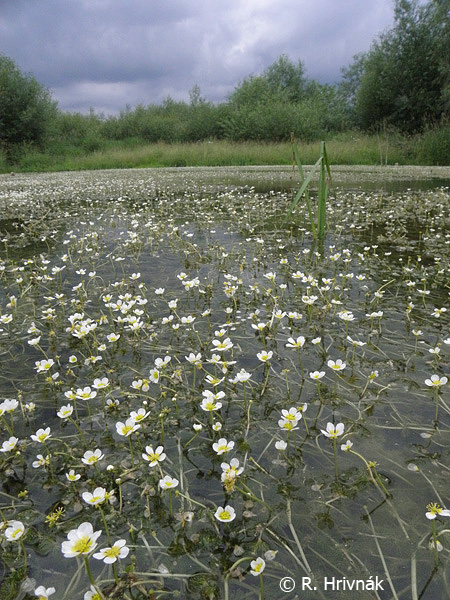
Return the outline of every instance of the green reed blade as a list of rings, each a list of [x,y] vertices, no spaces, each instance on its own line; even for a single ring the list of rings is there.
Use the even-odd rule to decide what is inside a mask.
[[[286,221],[294,209],[302,195],[303,195],[322,160],[322,157],[320,157],[315,164],[306,178],[303,182],[293,201],[292,202],[290,207],[285,218],[285,222]],[[311,223],[311,227],[313,232],[314,237],[316,237],[316,230],[314,222],[314,219],[309,199],[309,195],[305,193],[305,198],[310,219]]]

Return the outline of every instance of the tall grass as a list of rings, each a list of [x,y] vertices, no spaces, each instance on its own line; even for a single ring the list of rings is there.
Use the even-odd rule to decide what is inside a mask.
[[[85,145],[59,142],[44,152],[28,147],[23,149],[14,164],[7,162],[5,153],[0,152],[0,172],[25,172],[154,167],[274,165],[291,165],[291,147],[289,142],[233,142],[229,140],[213,140],[185,143],[170,143],[166,142],[144,143],[138,138],[130,138],[120,141],[100,140],[100,144],[89,150]],[[347,165],[380,165],[380,137],[353,132],[348,132],[325,138],[329,163]],[[447,137],[442,132],[439,147],[433,144],[435,133],[430,132],[418,137],[391,136],[388,148],[388,164],[410,165],[419,164],[444,164]],[[319,143],[300,139],[297,143],[303,164],[310,165],[316,163]],[[383,165],[386,160],[383,153]]]

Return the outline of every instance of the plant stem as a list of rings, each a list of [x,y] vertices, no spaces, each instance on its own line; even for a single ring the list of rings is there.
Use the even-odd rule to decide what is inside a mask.
[[[433,519],[432,522],[432,530],[434,549],[435,565],[437,569],[439,565],[438,551],[437,544],[437,539],[435,523],[435,519]]]
[[[95,588],[95,581],[92,575],[92,573],[89,565],[88,558],[85,556],[83,556],[85,566],[88,576],[90,582]]]
[[[334,457],[335,473],[336,481],[338,478],[338,473],[337,458],[336,439],[334,436],[333,441],[333,447]]]
[[[108,527],[106,521],[105,516],[103,510],[100,505],[101,504],[97,504],[97,506],[101,515],[102,520],[105,528],[106,535],[107,535],[108,542],[112,547],[112,543]]]

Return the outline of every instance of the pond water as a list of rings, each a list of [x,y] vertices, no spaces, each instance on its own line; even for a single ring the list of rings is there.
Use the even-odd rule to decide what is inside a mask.
[[[251,599],[261,597],[443,600],[449,597],[450,531],[448,518],[450,328],[450,177],[436,168],[422,181],[417,170],[379,170],[338,169],[327,207],[327,237],[319,244],[312,237],[301,202],[287,225],[284,220],[298,182],[290,169],[159,169],[0,177],[0,349],[1,573],[0,597],[28,599],[38,585],[57,588],[51,600],[86,599],[93,581],[99,598]],[[61,546],[83,522],[100,532],[94,552],[66,558]],[[121,539],[126,548],[112,567],[94,555]],[[177,480],[165,490],[166,475]],[[266,562],[259,572],[256,559]]]

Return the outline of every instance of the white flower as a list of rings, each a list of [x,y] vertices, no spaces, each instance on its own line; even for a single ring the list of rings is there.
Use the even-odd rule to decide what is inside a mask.
[[[71,404],[67,404],[69,405],[63,405],[59,411],[57,412],[57,416],[62,419],[66,419],[70,417],[72,415],[74,408]]]
[[[104,455],[101,450],[97,448],[95,451],[86,451],[81,459],[83,463],[87,465],[91,465],[95,463],[104,458]]]
[[[166,457],[166,455],[163,451],[163,446],[158,446],[154,451],[152,446],[145,446],[146,453],[142,453],[143,459],[149,462],[150,467],[157,466],[158,462],[162,462]]]
[[[50,464],[50,456],[47,455],[44,459],[44,455],[38,454],[36,458],[38,459],[32,463],[32,467],[34,468],[38,468],[44,466],[44,467]]]
[[[145,408],[139,408],[137,412],[135,411],[131,411],[130,416],[130,420],[132,420],[136,423],[137,423],[143,420],[149,416],[150,412],[151,411],[146,411]]]
[[[222,522],[229,522],[235,519],[236,515],[234,508],[229,505],[228,505],[224,507],[218,507],[214,515],[216,519]]]
[[[13,412],[19,405],[18,401],[15,399],[5,399],[0,405],[0,416],[5,413],[9,412]]]
[[[273,355],[273,351],[263,351],[258,353],[257,352],[257,357],[260,361],[265,362],[269,362]]]
[[[263,558],[259,557],[255,560],[251,561],[250,565],[251,569],[250,573],[255,576],[259,575],[263,572],[265,568],[265,564],[266,564]]]
[[[359,340],[354,340],[348,335],[346,339],[353,345],[355,346],[362,347],[366,345],[366,342],[358,341]]]
[[[321,430],[322,434],[329,438],[336,438],[340,436],[344,433],[344,429],[345,427],[343,423],[339,423],[335,426],[330,422],[327,423],[326,432],[325,430]]]
[[[236,442],[232,441],[228,441],[224,438],[220,438],[219,440],[212,445],[213,450],[218,454],[216,455],[221,455],[233,449]]]
[[[349,440],[347,440],[345,444],[341,444],[340,448],[341,448],[342,451],[347,452],[350,450],[353,445],[353,443]]]
[[[107,335],[107,340],[111,343],[118,341],[119,337],[120,339],[120,334],[110,333],[112,334]]]
[[[352,312],[351,311],[343,310],[338,313],[339,318],[340,318],[345,321],[348,322],[355,320],[355,318]]]
[[[67,536],[68,540],[62,543],[61,550],[65,557],[68,558],[76,557],[82,555],[87,555],[97,547],[96,541],[101,534],[101,530],[94,532],[93,527],[90,522],[84,522],[76,529],[70,530]]]
[[[239,383],[244,383],[250,379],[251,378],[251,374],[246,371],[246,370],[242,368],[239,372],[235,375],[234,380],[231,380],[232,383],[236,383],[241,382]]]
[[[107,498],[107,493],[106,489],[101,487],[96,487],[93,493],[87,492],[83,492],[82,495],[83,500],[88,504],[95,506],[104,502]]]
[[[298,429],[297,425],[298,425],[299,420],[295,420],[282,418],[278,422],[279,427],[282,429],[289,431],[293,431]]]
[[[91,589],[84,594],[83,600],[101,600],[101,598],[95,587],[91,585],[90,587]]]
[[[160,373],[158,369],[154,368],[155,369],[151,369],[149,373],[149,378],[154,384],[158,383],[160,378]]]
[[[233,347],[233,343],[232,343],[230,338],[228,337],[223,340],[213,340],[212,343],[215,347],[215,350],[219,350],[223,351],[231,349]]]
[[[146,379],[141,379],[137,380],[134,380],[131,385],[134,389],[143,390],[141,391],[146,392],[150,389],[148,384],[150,382]]]
[[[425,380],[425,384],[430,387],[439,387],[446,384],[448,380],[448,378],[444,376],[443,377],[439,377],[439,375],[435,374],[431,375],[431,379],[427,379]]]
[[[329,367],[334,370],[339,371],[345,369],[346,365],[341,359],[339,359],[335,361],[331,360],[328,360],[327,365]]]
[[[438,504],[434,503],[429,503],[431,504],[427,505],[428,512],[426,512],[426,517],[430,520],[434,520],[437,516],[441,516],[450,517],[450,510],[446,509],[442,509]]]
[[[74,469],[70,469],[68,473],[65,474],[68,481],[74,482],[80,479],[82,475],[75,473]]]
[[[190,324],[194,322],[195,321],[195,317],[191,316],[193,315],[189,315],[185,317],[183,316],[181,319],[181,323],[184,324]]]
[[[200,406],[203,410],[208,412],[211,411],[219,410],[222,406],[222,402],[215,402],[214,398],[213,394],[212,397],[204,397]]]
[[[8,542],[17,540],[21,538],[24,533],[25,529],[24,525],[21,521],[15,520],[11,520],[6,523],[7,527],[4,532],[5,537]]]
[[[286,347],[299,349],[302,348],[305,342],[305,338],[302,336],[298,336],[295,341],[292,337],[288,339],[288,343],[286,343]]]
[[[54,587],[45,588],[45,587],[41,585],[36,588],[34,593],[38,598],[38,600],[48,600],[49,596],[55,593],[55,591],[56,591]]]
[[[229,464],[224,462],[225,463],[221,463],[222,473],[222,481],[223,479],[223,475],[227,475],[229,476],[236,477],[240,475],[243,471],[243,467],[239,467],[239,460],[235,458],[231,459],[231,460]]]
[[[47,371],[48,370],[54,365],[54,360],[52,359],[43,359],[45,360],[37,361],[35,363],[35,369],[36,369],[38,373]]]
[[[201,368],[202,364],[202,357],[201,353],[194,354],[192,351],[188,356],[185,357],[186,360],[199,368]]]
[[[133,418],[128,418],[125,423],[121,422],[116,422],[116,429],[118,434],[125,437],[129,436],[140,428],[142,426],[139,424],[137,424]]]
[[[318,298],[318,296],[313,295],[309,296],[307,295],[303,295],[302,298],[302,300],[305,304],[310,305],[314,304],[315,302]]]
[[[178,486],[179,482],[176,478],[173,478],[167,475],[164,478],[160,479],[159,484],[160,488],[164,490],[174,488]]]
[[[288,412],[288,410],[282,408],[282,418],[285,420],[293,421],[298,422],[302,417],[302,415],[300,411],[295,407],[291,407]]]
[[[38,429],[35,434],[30,436],[32,440],[41,443],[45,442],[47,439],[51,437],[50,428],[50,427],[45,428],[47,429]]]
[[[92,399],[96,397],[97,395],[97,391],[93,390],[91,390],[91,387],[87,386],[86,387],[77,389],[75,394],[77,399],[86,400]]]
[[[287,446],[287,443],[284,441],[279,440],[275,442],[275,448],[278,450],[282,451],[286,450]]]
[[[315,371],[309,373],[310,378],[314,380],[319,380],[325,376],[325,372],[323,371]]]
[[[106,388],[109,384],[109,381],[107,377],[103,377],[102,379],[98,378],[95,379],[93,383],[93,387],[97,390]]]
[[[112,547],[105,548],[94,554],[93,553],[93,558],[100,560],[103,560],[104,563],[109,564],[115,563],[119,558],[122,559],[126,557],[129,553],[129,549],[126,545],[126,539],[120,539],[114,543]]]
[[[2,447],[0,448],[0,452],[6,453],[12,451],[16,446],[18,441],[19,441],[17,437],[13,436],[10,437],[10,438],[2,443]]]

